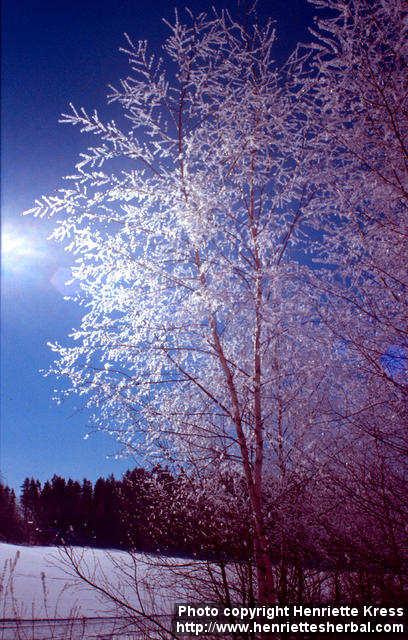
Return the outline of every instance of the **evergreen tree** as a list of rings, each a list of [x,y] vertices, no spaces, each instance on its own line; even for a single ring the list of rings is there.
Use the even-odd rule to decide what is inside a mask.
[[[25,534],[25,539],[31,544],[39,541],[41,537],[42,520],[41,515],[41,483],[32,477],[30,478],[27,477],[24,481],[21,490],[21,495],[20,499],[23,515]]]
[[[121,488],[121,520],[123,529],[125,533],[125,540],[127,545],[132,549],[151,551],[157,546],[152,538],[152,515],[154,507],[154,501],[152,497],[152,484],[150,472],[142,468],[136,468],[131,471],[127,471],[124,475]]]
[[[119,485],[112,474],[107,478],[98,478],[94,486],[93,503],[93,521],[95,540],[96,546],[107,547],[120,547],[124,545],[124,537],[122,530],[120,515],[120,504]]]
[[[12,543],[18,543],[23,541],[24,537],[24,531],[23,522],[17,506],[14,490],[0,483],[0,541]]]
[[[92,526],[93,526],[92,518],[93,502],[93,486],[91,481],[84,479],[81,486],[80,496],[78,508],[78,511],[80,523],[80,528],[77,534],[79,543],[88,545],[92,543],[94,534]]]

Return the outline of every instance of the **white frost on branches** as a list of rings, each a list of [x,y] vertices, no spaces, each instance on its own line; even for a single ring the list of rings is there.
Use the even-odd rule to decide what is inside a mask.
[[[82,154],[68,187],[35,203],[34,216],[55,216],[54,238],[76,256],[72,276],[79,287],[84,316],[69,345],[52,345],[58,357],[52,372],[70,379],[72,391],[86,396],[100,427],[116,434],[125,447],[191,466],[237,465],[246,478],[254,517],[255,549],[263,597],[270,595],[262,500],[266,464],[283,477],[287,469],[323,461],[325,452],[360,411],[395,426],[398,414],[388,394],[399,393],[405,384],[389,376],[380,362],[388,344],[404,342],[402,316],[405,287],[401,264],[406,247],[402,224],[407,204],[406,16],[402,2],[320,0],[313,3],[331,12],[317,23],[314,45],[299,49],[280,67],[273,58],[275,32],[271,23],[244,28],[226,12],[189,17],[184,24],[177,15],[163,48],[163,59],[149,52],[146,41],[126,42],[131,74],[110,90],[109,100],[120,107],[121,125],[74,107],[61,119],[99,140]],[[375,409],[374,397],[381,397],[381,409]]]

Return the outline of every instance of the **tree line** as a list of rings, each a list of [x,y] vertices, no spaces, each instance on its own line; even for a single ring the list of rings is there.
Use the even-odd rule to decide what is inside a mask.
[[[55,475],[44,483],[32,477],[24,480],[18,501],[13,490],[0,483],[0,541],[45,545],[90,546],[207,559],[223,563],[237,563],[251,567],[254,562],[254,530],[250,515],[250,502],[244,479],[229,472],[210,473],[199,476],[157,465],[151,469],[133,468],[117,480],[113,475],[98,478],[94,484],[86,478],[81,482]],[[268,486],[266,528],[269,538],[274,541],[270,556],[274,567],[283,577],[279,587],[281,600],[301,598],[305,572],[329,570],[332,576],[339,576],[339,599],[345,587],[340,585],[348,572],[356,583],[355,588],[363,599],[381,593],[383,598],[402,597],[407,570],[405,548],[406,505],[403,478],[384,457],[366,450],[366,459],[358,461],[346,452],[332,469],[327,468],[324,482],[306,467],[288,472],[280,483],[271,473]],[[348,475],[341,474],[342,463]]]
[[[42,484],[38,479],[27,477],[22,484],[20,498],[16,498],[15,491],[0,483],[0,540],[4,542],[48,545],[61,544],[93,546],[101,548],[114,548],[195,556],[199,555],[232,557],[240,553],[238,539],[234,540],[234,535],[228,534],[221,522],[221,511],[214,517],[214,502],[210,492],[201,491],[201,498],[197,494],[197,486],[193,486],[185,474],[172,474],[169,470],[158,465],[151,470],[137,468],[127,471],[120,480],[112,476],[99,478],[93,483],[86,478],[81,482],[56,475]]]

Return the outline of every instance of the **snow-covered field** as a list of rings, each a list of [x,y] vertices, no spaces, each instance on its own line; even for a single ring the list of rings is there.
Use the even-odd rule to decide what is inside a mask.
[[[169,558],[163,559],[141,554],[131,555],[125,552],[75,548],[67,550],[54,547],[27,547],[0,543],[0,570],[2,576],[0,598],[0,640],[44,640],[48,638],[69,640],[83,638],[130,638],[155,637],[151,632],[146,636],[136,633],[134,625],[139,618],[145,626],[146,614],[167,623],[175,602],[182,600],[187,596],[184,578],[199,570],[196,563]],[[83,577],[78,577],[77,570],[81,573]],[[129,632],[129,623],[134,631]]]

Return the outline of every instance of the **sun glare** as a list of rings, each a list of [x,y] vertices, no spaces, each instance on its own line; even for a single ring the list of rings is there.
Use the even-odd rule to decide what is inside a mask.
[[[1,260],[3,267],[12,269],[19,268],[28,267],[32,262],[41,257],[42,253],[35,239],[26,233],[23,233],[19,230],[14,230],[7,228],[2,230],[1,239]]]

